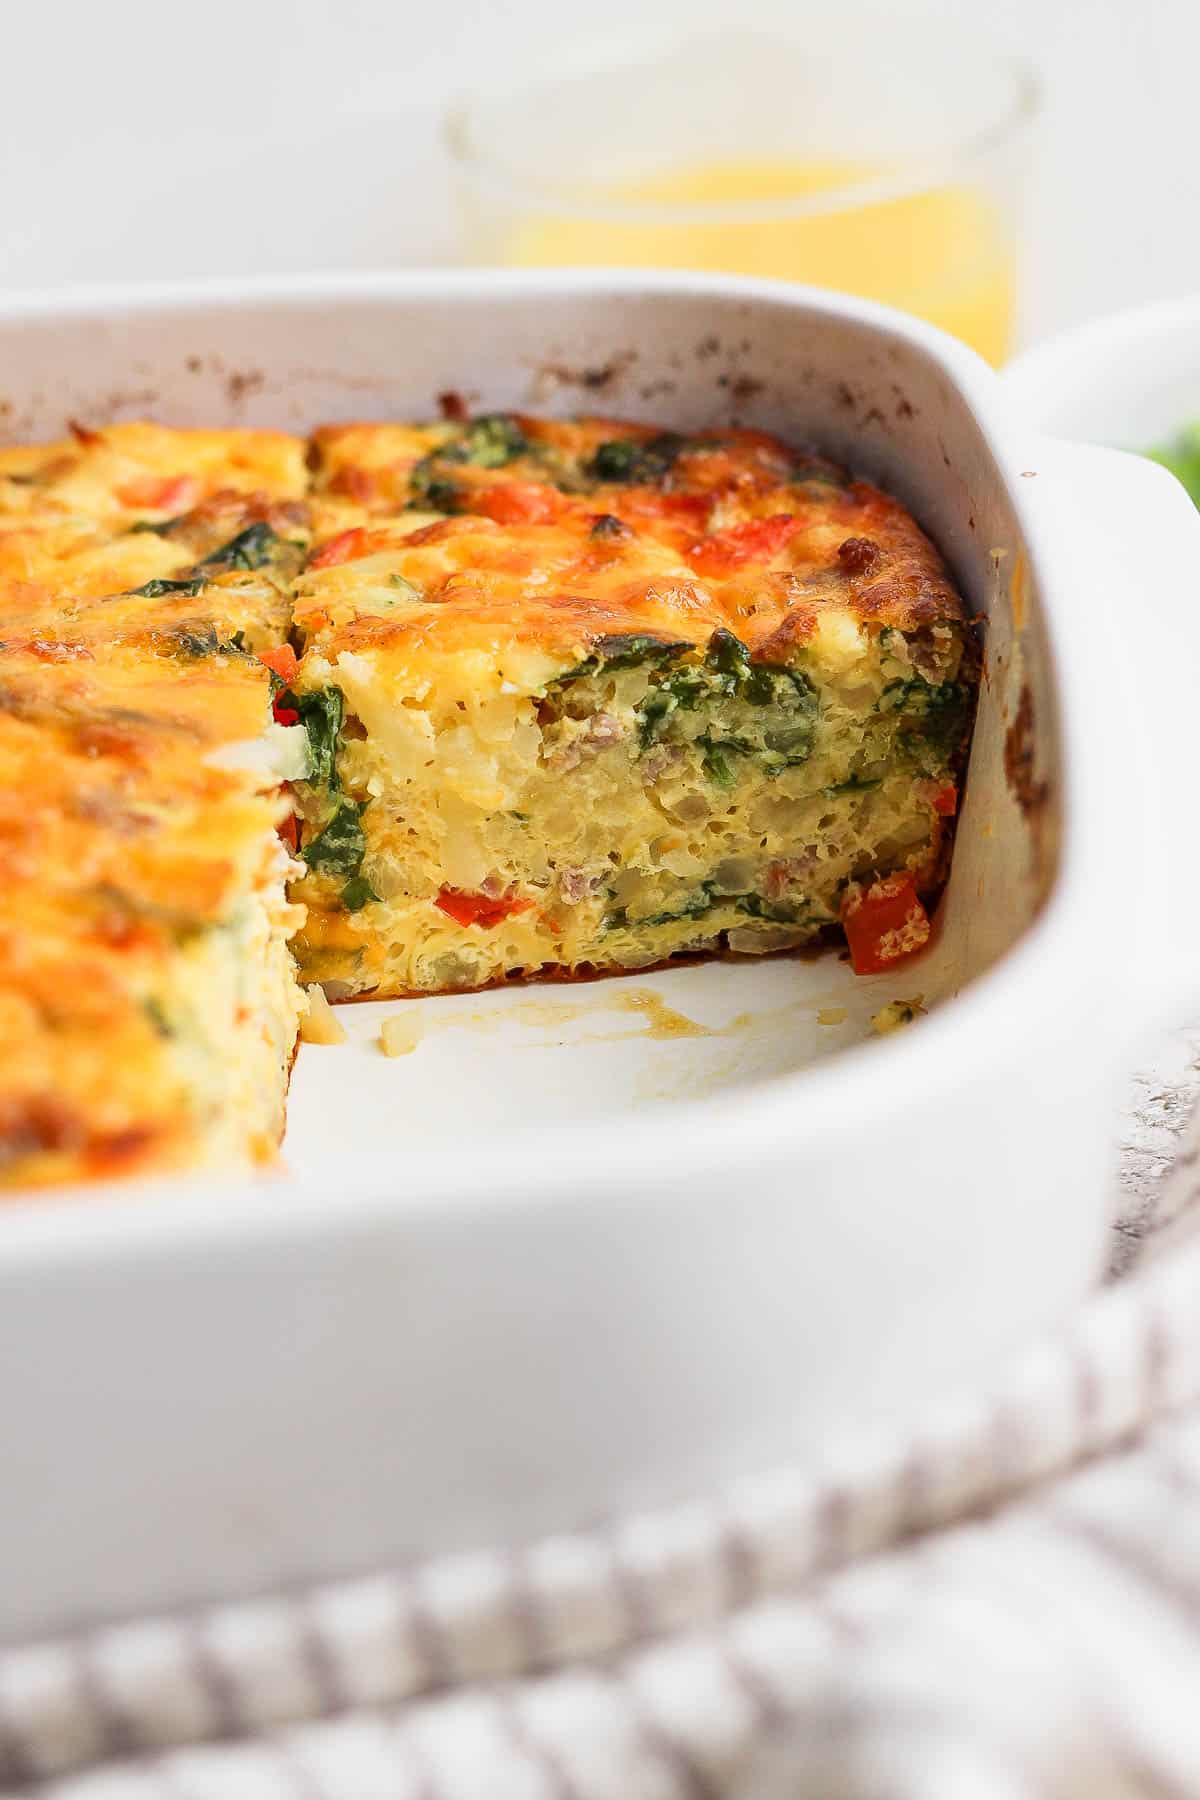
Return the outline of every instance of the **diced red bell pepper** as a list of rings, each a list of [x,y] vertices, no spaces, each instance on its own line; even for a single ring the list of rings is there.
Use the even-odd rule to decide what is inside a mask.
[[[751,563],[765,563],[775,556],[801,527],[801,521],[792,514],[778,514],[764,519],[746,521],[700,539],[687,548],[688,559],[699,574],[713,577],[731,573]]]
[[[562,497],[556,490],[539,484],[523,482],[505,482],[476,492],[472,499],[475,510],[501,524],[537,524],[549,522],[559,516],[563,504]]]
[[[636,486],[627,488],[617,488],[609,497],[615,510],[620,517],[662,521],[693,531],[699,530],[707,521],[712,509],[713,497],[709,492],[693,493],[666,492],[656,487]]]
[[[294,650],[290,645],[284,644],[260,653],[259,660],[275,674],[286,686],[290,686],[294,679],[298,668],[298,660]]]
[[[842,900],[841,917],[855,973],[864,975],[882,972],[923,950],[932,934],[929,918],[917,894],[912,875],[899,872],[876,881],[865,888],[853,883]]]
[[[296,697],[289,691],[298,669],[298,660],[294,650],[288,645],[280,645],[262,653],[259,659],[275,676],[280,685],[275,691],[272,702],[272,712],[276,723],[283,725],[293,725],[299,721],[299,711],[290,703]]]
[[[531,899],[514,896],[491,897],[486,895],[443,887],[436,898],[437,907],[464,926],[477,925],[486,929],[492,928],[507,918],[530,909],[534,905]]]
[[[308,569],[321,569],[342,564],[368,553],[367,532],[363,527],[354,527],[336,535],[325,543],[309,558]]]
[[[196,504],[200,493],[200,484],[195,477],[187,474],[163,478],[148,476],[135,478],[116,489],[116,497],[124,506],[174,513],[187,511]]]

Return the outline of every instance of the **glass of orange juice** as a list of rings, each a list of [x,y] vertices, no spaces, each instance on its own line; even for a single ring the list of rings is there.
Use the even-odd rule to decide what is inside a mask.
[[[468,259],[495,264],[689,268],[786,278],[849,292],[900,306],[960,336],[995,364],[1005,359],[1016,329],[1018,224],[1037,85],[1021,63],[989,53],[955,29],[869,19],[826,7],[824,21],[805,8],[798,26],[775,35],[738,29],[701,36],[627,63],[593,67],[461,103],[448,120],[448,139],[458,170]]]

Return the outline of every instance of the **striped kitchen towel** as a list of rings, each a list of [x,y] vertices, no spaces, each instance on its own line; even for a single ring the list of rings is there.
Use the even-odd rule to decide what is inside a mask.
[[[1200,1722],[1191,1670],[1200,1666],[1200,1248],[1189,1227],[1200,1215],[1200,1148],[1178,1128],[1194,1103],[1200,1038],[1185,1033],[1139,1087],[1128,1123],[1112,1282],[1089,1302],[1070,1331],[1033,1349],[997,1387],[931,1419],[919,1440],[866,1442],[833,1467],[785,1470],[691,1505],[522,1548],[449,1558],[241,1604],[124,1623],[65,1640],[0,1651],[0,1791],[21,1800],[863,1800],[1085,1800],[1200,1794]]]

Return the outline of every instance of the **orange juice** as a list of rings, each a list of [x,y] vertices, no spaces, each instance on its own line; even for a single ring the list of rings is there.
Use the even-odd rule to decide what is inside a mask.
[[[786,278],[845,291],[901,307],[959,336],[995,364],[1002,361],[1010,348],[1015,306],[1015,267],[1011,242],[993,202],[969,185],[951,185],[887,194],[884,171],[843,162],[781,159],[693,163],[656,176],[590,191],[593,208],[527,213],[503,246],[505,261],[526,265],[667,266]]]

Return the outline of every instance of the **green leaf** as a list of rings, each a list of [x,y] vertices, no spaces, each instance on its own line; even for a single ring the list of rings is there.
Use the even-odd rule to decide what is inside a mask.
[[[739,681],[746,675],[750,665],[750,653],[748,647],[726,628],[717,628],[710,637],[705,656],[705,663],[711,669]]]
[[[128,529],[130,534],[149,533],[160,535],[169,535],[173,529],[191,515],[183,513],[161,521],[147,520],[139,520],[130,525]]]
[[[198,568],[221,567],[251,571],[271,563],[280,540],[270,526],[263,522],[256,522],[246,527],[227,543],[196,563]]]
[[[145,996],[141,1003],[143,1012],[161,1038],[170,1039],[177,1035],[160,1001],[154,996]]]
[[[1200,426],[1194,423],[1183,428],[1170,443],[1157,446],[1145,452],[1146,456],[1173,474],[1185,488],[1194,504],[1200,507]]]
[[[599,481],[628,483],[641,485],[659,483],[672,468],[687,440],[678,434],[666,432],[644,441],[632,440],[609,440],[599,446],[587,466],[587,473]]]
[[[818,708],[817,693],[806,675],[800,670],[780,665],[754,664],[749,668],[741,692],[747,702],[756,706],[777,706],[800,712],[815,718]]]
[[[666,910],[627,922],[634,928],[645,926],[653,927],[702,917],[713,909],[715,903],[711,884],[706,882],[683,902],[681,906],[673,910]]]
[[[454,514],[460,510],[460,494],[455,485],[438,475],[435,456],[431,455],[419,460],[410,473],[408,504],[414,508]]]
[[[801,452],[795,456],[789,478],[793,483],[808,484],[844,489],[850,484],[845,472],[824,458],[816,455]]]
[[[361,805],[343,798],[338,804],[329,820],[317,836],[301,848],[300,855],[310,868],[351,876],[357,874],[365,852],[366,840],[360,821]]]
[[[725,788],[731,788],[736,784],[737,773],[730,760],[730,756],[751,754],[756,747],[743,740],[733,737],[715,738],[706,732],[696,740],[704,749],[702,765],[704,773],[715,785]]]
[[[172,640],[183,654],[192,658],[199,659],[217,654],[222,647],[215,628],[212,624],[195,628],[182,628],[172,634]]]
[[[801,907],[772,903],[756,892],[736,896],[734,903],[737,911],[751,917],[776,924],[807,926],[817,924],[831,924],[835,922],[832,914],[813,912],[807,902]]]
[[[158,578],[152,579],[139,587],[128,591],[131,597],[157,598],[174,594],[194,597],[202,591],[206,584],[204,577],[193,577],[184,579],[168,579]]]
[[[344,712],[344,699],[340,688],[332,687],[313,690],[291,698],[308,737],[310,754],[310,768],[307,780],[314,785],[337,786],[336,758],[339,734]]]
[[[460,439],[440,452],[444,459],[467,462],[483,468],[501,467],[528,452],[530,445],[516,419],[509,414],[499,413],[478,416],[467,424]]]
[[[825,786],[821,791],[825,797],[832,798],[848,793],[865,792],[876,790],[883,784],[881,778],[867,778],[857,775],[852,775],[844,781]]]
[[[638,721],[638,734],[640,747],[646,750],[663,732],[667,722],[677,705],[675,698],[665,687],[656,687],[651,690],[635,709],[635,716]]]
[[[596,517],[591,527],[590,534],[591,538],[599,540],[620,540],[634,535],[632,528],[627,525],[617,516],[605,513]]]
[[[558,678],[557,686],[603,671],[611,671],[647,664],[656,667],[689,650],[693,647],[688,642],[664,640],[645,634],[610,634],[594,640],[592,653]]]
[[[955,682],[929,683],[919,676],[891,681],[883,688],[874,710],[883,713],[903,713],[908,720],[919,721],[919,729],[909,734],[924,740],[939,756],[946,757],[957,747],[964,734],[969,716],[970,696],[965,684]]]
[[[369,903],[378,901],[379,897],[372,888],[368,880],[361,875],[357,875],[347,882],[341,890],[340,901],[345,911],[356,912]]]

